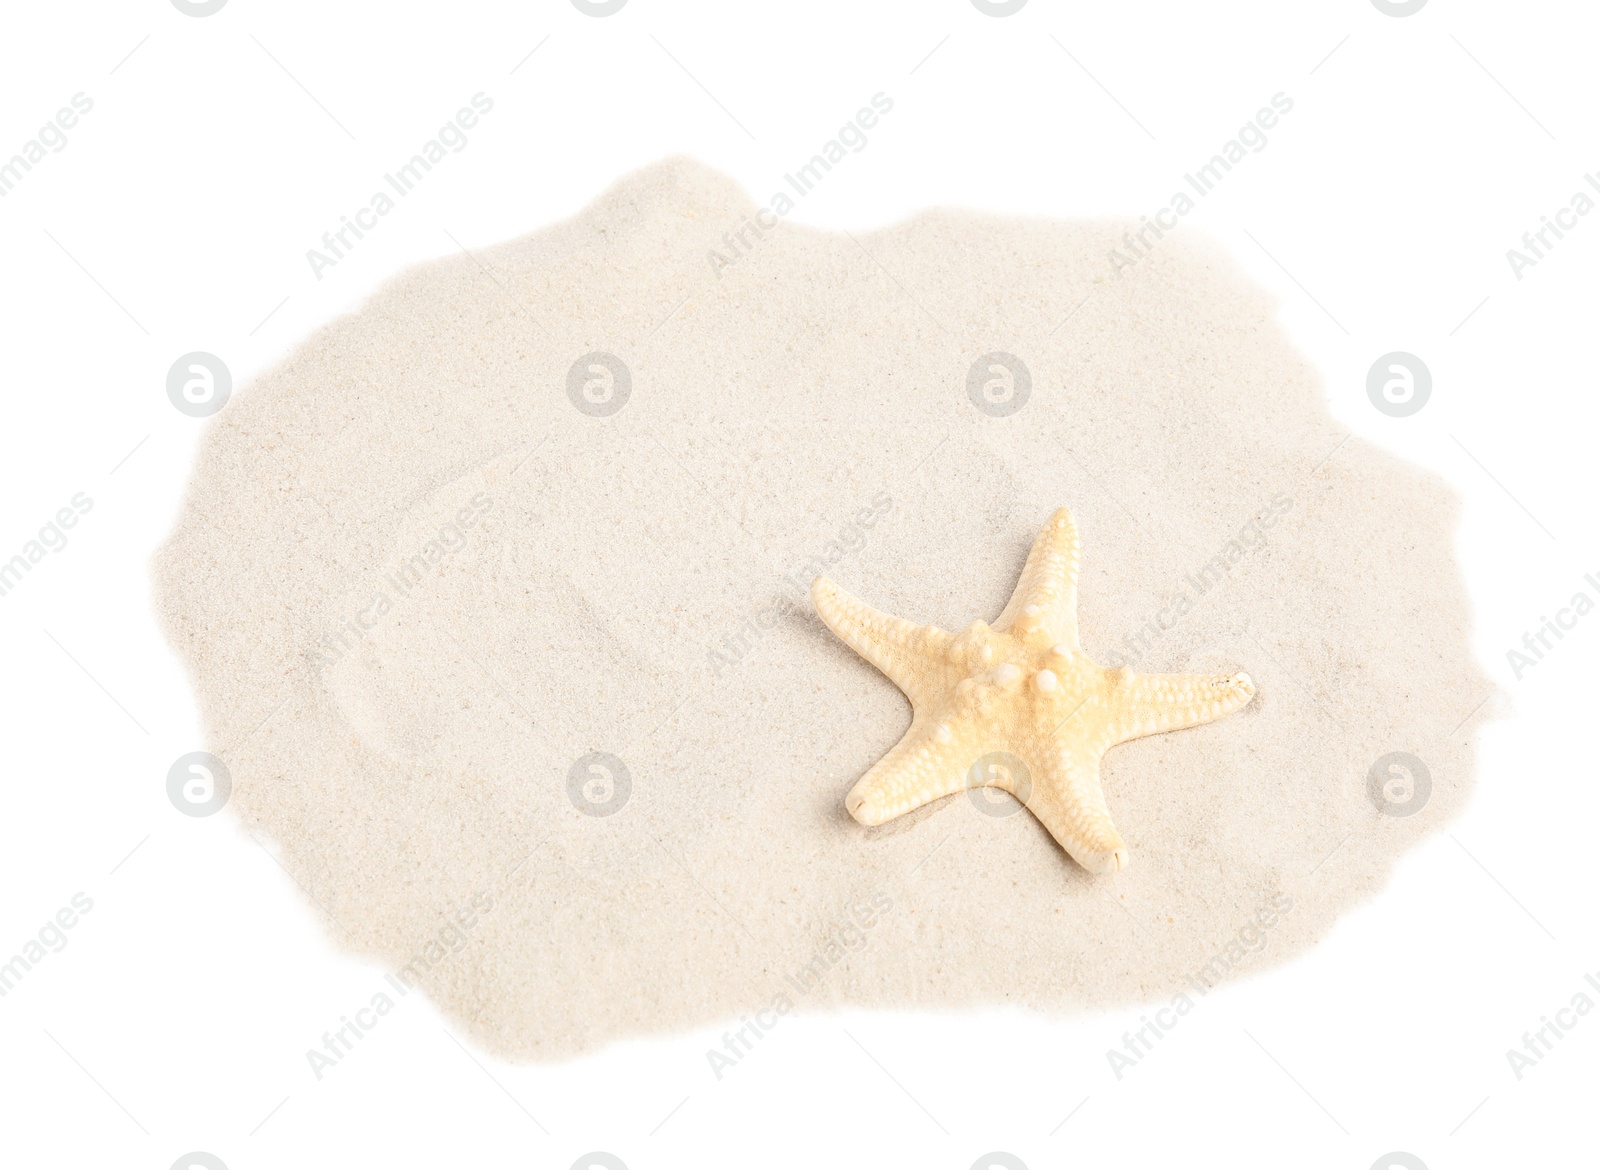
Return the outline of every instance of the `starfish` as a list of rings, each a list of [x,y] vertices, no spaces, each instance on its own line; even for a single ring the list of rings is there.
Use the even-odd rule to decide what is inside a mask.
[[[979,619],[958,635],[876,611],[823,576],[812,581],[811,595],[820,617],[839,638],[901,688],[913,706],[912,724],[898,744],[860,778],[845,798],[846,809],[861,825],[877,825],[968,787],[993,786],[1016,796],[1076,862],[1093,873],[1112,873],[1128,866],[1128,849],[1109,816],[1099,776],[1100,760],[1109,748],[1139,737],[1205,724],[1247,705],[1255,691],[1249,675],[1144,674],[1096,665],[1080,648],[1077,624],[1078,534],[1068,509],[1060,508],[1049,519],[1032,546],[1017,587],[993,628]]]

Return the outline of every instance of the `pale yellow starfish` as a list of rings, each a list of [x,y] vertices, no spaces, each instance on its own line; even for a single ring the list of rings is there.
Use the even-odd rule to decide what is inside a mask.
[[[999,787],[1021,800],[1071,856],[1092,873],[1114,872],[1128,866],[1128,851],[1107,810],[1099,776],[1100,759],[1108,749],[1129,739],[1208,723],[1247,704],[1255,691],[1249,675],[1138,674],[1125,667],[1101,668],[1080,649],[1077,625],[1078,536],[1069,511],[1060,507],[1034,541],[1016,590],[993,628],[979,619],[959,635],[878,612],[821,576],[810,589],[818,614],[839,637],[898,686],[913,704],[913,721],[901,741],[859,779],[846,797],[846,808],[860,824],[876,825],[971,786]]]

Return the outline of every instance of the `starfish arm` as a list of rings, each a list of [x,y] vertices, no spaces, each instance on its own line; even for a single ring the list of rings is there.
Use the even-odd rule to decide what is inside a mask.
[[[1040,532],[1032,547],[1013,595],[995,624],[996,629],[1020,634],[1031,628],[1044,629],[1054,642],[1078,648],[1077,609],[1077,580],[1079,568],[1079,538],[1069,510],[1059,507]]]
[[[1128,849],[1112,821],[1101,786],[1098,754],[1066,747],[1047,759],[1032,778],[1025,805],[1073,859],[1092,873],[1103,874],[1127,868],[1129,861]]]
[[[817,611],[829,628],[843,641],[897,685],[917,705],[943,690],[949,668],[945,658],[952,636],[935,626],[922,626],[876,610],[857,599],[824,576],[814,579],[810,593]]]
[[[1107,725],[1113,744],[1148,735],[1197,726],[1220,718],[1248,704],[1255,691],[1249,674],[1239,673],[1229,676],[1210,676],[1194,674],[1130,674],[1108,696],[1109,717]]]
[[[878,825],[967,787],[966,772],[974,760],[964,746],[965,737],[954,736],[943,723],[932,729],[926,720],[917,718],[899,742],[857,781],[845,798],[846,809],[861,825]]]

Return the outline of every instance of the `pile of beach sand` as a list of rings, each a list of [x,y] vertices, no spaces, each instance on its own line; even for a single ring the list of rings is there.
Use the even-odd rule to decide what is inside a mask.
[[[275,850],[343,945],[403,973],[484,1047],[513,1057],[555,1059],[623,1037],[716,1024],[760,1011],[1020,1003],[1048,1013],[1203,995],[1220,982],[1302,953],[1383,886],[1401,853],[1457,815],[1472,788],[1473,738],[1490,685],[1469,654],[1468,602],[1451,549],[1460,506],[1442,483],[1337,428],[1316,377],[1273,319],[1274,306],[1217,247],[1180,230],[1120,274],[1106,260],[1127,224],[1023,220],[941,210],[855,236],[750,222],[756,205],[728,178],[676,159],[629,176],[569,223],[408,271],[239,393],[208,427],[178,527],[156,559],[158,605],[234,786],[229,812]],[[1091,657],[1145,671],[1250,672],[1259,694],[1228,719],[1112,749],[1103,787],[1132,864],[1109,878],[1087,875],[1009,796],[961,794],[873,830],[848,818],[843,794],[907,729],[908,701],[820,624],[803,590],[819,570],[879,609],[953,630],[999,614],[1038,528],[1058,505],[1071,507],[1082,537],[1080,636]]]

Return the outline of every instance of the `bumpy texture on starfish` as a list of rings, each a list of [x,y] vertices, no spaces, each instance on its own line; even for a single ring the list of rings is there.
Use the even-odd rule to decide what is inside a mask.
[[[993,786],[1009,792],[1025,805],[1074,859],[1095,874],[1125,869],[1129,854],[1109,815],[1098,776],[1104,751],[1129,739],[1208,723],[1245,706],[1255,692],[1249,675],[1142,674],[1097,666],[1080,648],[1077,625],[1078,536],[1068,509],[1057,509],[1032,546],[1016,590],[993,628],[979,619],[959,635],[878,612],[820,576],[810,590],[817,611],[833,632],[898,686],[913,704],[913,722],[901,741],[852,787],[845,806],[858,823],[876,825],[971,786]]]

